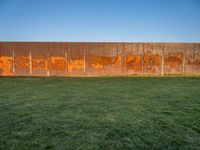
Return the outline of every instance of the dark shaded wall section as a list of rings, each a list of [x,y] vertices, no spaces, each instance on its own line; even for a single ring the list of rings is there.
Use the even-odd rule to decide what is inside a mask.
[[[161,76],[170,74],[175,75],[200,75],[200,43],[98,43],[64,42],[0,42],[0,75],[3,76],[115,76],[138,75]]]

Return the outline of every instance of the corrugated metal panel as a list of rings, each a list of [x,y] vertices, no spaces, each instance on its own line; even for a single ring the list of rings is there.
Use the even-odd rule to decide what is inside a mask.
[[[200,75],[200,44],[195,44],[194,57],[194,69],[193,74],[198,75]]]
[[[161,75],[162,63],[162,44],[146,43],[144,45],[143,62],[144,60],[144,74],[147,75]]]
[[[85,65],[84,67],[84,47],[85,45],[81,43],[68,43],[67,54],[67,69],[68,67],[67,72],[68,72],[67,74],[71,76],[76,76],[76,75],[80,76],[85,74],[84,69]]]
[[[12,56],[13,54],[12,45],[8,43],[0,43],[0,75],[3,76],[9,76],[13,75],[14,66],[13,61],[13,56]]]
[[[91,43],[93,44],[88,44],[88,48],[86,52],[86,66],[87,74],[92,75],[98,76],[114,75],[120,75],[122,72],[122,65],[123,49],[122,44],[118,43],[117,44],[109,43],[104,44],[102,43]]]
[[[184,74],[191,75],[193,74],[194,70],[194,59],[195,45],[193,44],[185,44],[184,48],[185,48],[184,52],[185,51],[183,62],[184,60],[183,65],[184,65],[183,68],[184,66],[183,70]]]
[[[124,74],[128,74],[128,75],[132,74],[136,74],[141,75],[143,74],[143,45],[145,44],[141,43],[136,43],[132,44],[124,44],[124,48],[123,52],[124,56],[124,70],[123,68]]]
[[[49,64],[50,76],[62,76],[66,75],[67,71],[67,61],[66,57],[67,53],[66,44],[62,43],[50,43],[50,52],[49,56],[50,62]]]
[[[34,76],[49,76],[49,66],[50,60],[49,56],[50,50],[50,43],[44,42],[40,42],[42,43],[31,43],[30,47],[31,51],[31,57],[32,67],[32,71],[30,71],[30,74]]]
[[[29,48],[29,43],[25,43],[17,42],[15,43],[13,43],[12,47],[14,51],[14,66],[15,70],[14,75],[19,76],[29,76],[29,69],[30,65],[29,56],[29,52],[30,46]]]
[[[180,44],[165,44],[164,57],[164,70],[165,74],[183,74],[183,60],[185,51],[184,50],[184,45]]]

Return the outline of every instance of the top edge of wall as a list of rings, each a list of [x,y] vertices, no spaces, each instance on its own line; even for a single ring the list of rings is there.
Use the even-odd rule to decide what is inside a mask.
[[[102,43],[113,44],[122,43],[126,44],[130,44],[145,43],[151,43],[160,44],[164,43],[169,44],[200,44],[200,42],[119,42],[121,41],[117,42],[111,42],[113,41],[109,42],[82,42],[76,41],[78,42],[72,41],[74,42],[68,41],[0,41],[0,43],[89,43],[87,44],[94,43],[100,43],[104,44]]]

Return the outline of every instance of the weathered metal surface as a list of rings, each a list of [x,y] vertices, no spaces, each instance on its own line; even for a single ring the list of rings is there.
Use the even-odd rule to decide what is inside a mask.
[[[29,68],[30,64],[28,63],[30,63],[29,58],[29,43],[15,43],[12,45],[11,46],[13,50],[14,60],[14,70],[13,75],[20,76],[25,76],[29,75]]]
[[[3,76],[113,76],[136,75],[151,75],[149,76],[158,75],[172,74],[191,75],[200,75],[200,43],[87,43],[65,42],[0,42],[0,75]]]
[[[128,75],[133,74],[143,74],[144,69],[143,64],[143,52],[144,44],[142,43],[137,43],[133,44],[127,43],[129,44],[124,44],[124,49],[123,53],[125,58],[124,59],[125,63],[124,61],[124,67],[123,65],[124,69],[123,70],[125,75],[128,74]]]
[[[3,76],[9,76],[13,75],[13,66],[14,66],[13,62],[14,60],[13,61],[12,46],[11,48],[12,44],[6,43],[0,43],[0,75]]]
[[[43,43],[32,43],[31,42],[29,51],[30,53],[32,66],[30,67],[30,71],[29,75],[34,76],[49,76],[50,61],[49,60],[50,44],[51,43]],[[32,72],[31,70],[32,68]]]
[[[103,44],[104,43],[93,43],[91,44],[87,44],[86,50],[85,52],[86,58],[85,56],[86,64],[86,74],[91,75],[98,76],[115,75],[121,75],[122,73],[123,64],[122,63],[123,53],[123,49],[122,44],[118,43],[114,44],[110,43],[111,44],[107,43]]]
[[[194,56],[193,65],[194,67],[193,74],[199,75],[200,73],[200,44],[195,44],[194,49]]]
[[[183,74],[183,60],[185,52],[185,47],[184,49],[185,44],[176,44],[172,43],[174,44],[165,44],[164,55],[164,70],[165,74]]]
[[[190,75],[195,74],[194,69],[194,60],[195,48],[195,44],[187,44],[183,47],[185,48],[184,51],[185,52],[183,62],[183,74],[185,74]]]
[[[86,46],[82,43],[68,43],[67,46],[67,71],[68,73],[66,74],[73,76],[80,75],[84,75],[85,71],[84,73],[84,46]]]
[[[67,73],[66,68],[67,68],[66,53],[67,52],[66,45],[63,43],[50,43],[49,58],[49,68],[50,76],[63,76]]]
[[[161,73],[162,61],[161,63],[162,59],[162,44],[146,43],[144,45],[143,59],[144,63],[144,74],[149,75],[160,75]]]

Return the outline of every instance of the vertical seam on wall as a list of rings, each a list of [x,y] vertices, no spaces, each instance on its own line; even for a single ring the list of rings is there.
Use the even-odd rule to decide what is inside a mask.
[[[162,43],[162,53],[161,66],[161,76],[164,76],[164,57],[165,45],[166,44]]]
[[[195,71],[194,70],[194,64],[195,58],[195,54],[196,50],[195,52],[196,48],[196,44],[194,42],[193,50],[192,63],[192,73],[193,75]]]
[[[144,74],[144,44],[143,42],[142,51],[142,77]]]
[[[49,76],[49,55],[50,51],[51,43],[49,43],[49,46],[47,54],[47,59],[46,64],[47,72],[47,76]]]
[[[67,42],[65,46],[64,44],[65,52],[65,73],[68,73],[68,62],[67,55],[68,45]]]
[[[13,62],[12,67],[13,65],[12,70],[14,76],[15,74],[15,57],[14,59],[15,55],[14,50],[13,48],[12,51]]]
[[[186,49],[184,47],[183,54],[183,74],[185,77],[185,70],[186,68],[185,69],[186,64],[184,63],[186,63],[185,58]]]
[[[83,43],[81,47],[83,47],[84,55],[84,74],[86,70],[86,66],[85,61],[86,61],[85,58],[86,60],[85,55],[85,47]]]
[[[29,74],[32,75],[32,58],[31,47],[29,43],[29,67],[30,71],[29,69]]]

